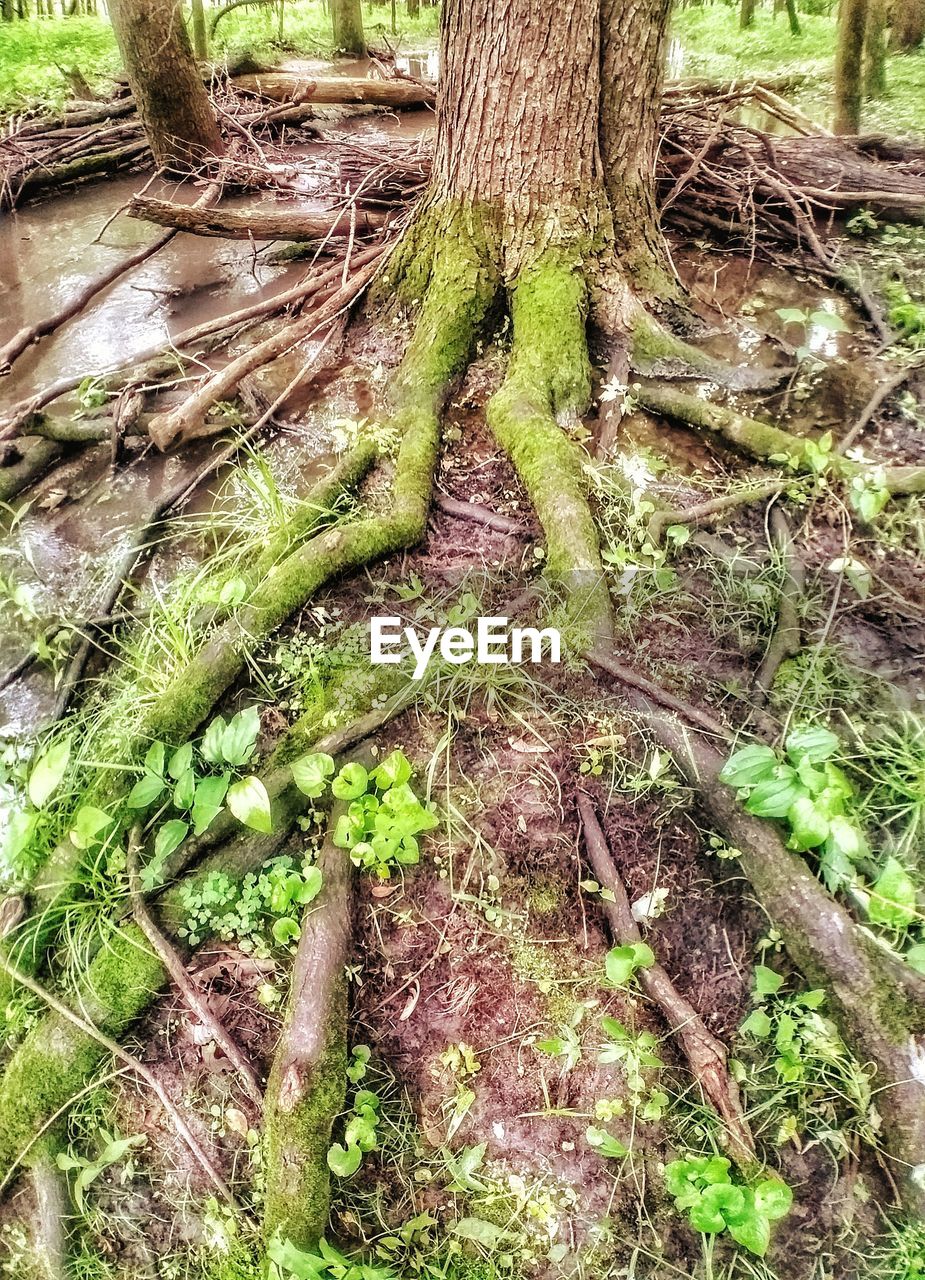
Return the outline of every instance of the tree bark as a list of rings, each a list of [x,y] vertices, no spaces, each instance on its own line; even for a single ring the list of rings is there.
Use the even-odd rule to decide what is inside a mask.
[[[755,20],[755,0],[741,0],[740,11],[740,29],[745,30],[752,28]]]
[[[887,16],[886,0],[870,0],[865,33],[864,54],[864,92],[867,99],[882,97],[887,88],[886,61],[886,38]]]
[[[331,0],[331,11],[334,45],[335,49],[361,57],[365,57],[367,49],[363,24],[361,0]]]
[[[133,95],[156,165],[178,171],[196,170],[222,154],[223,144],[205,87],[195,62],[179,5],[170,0],[112,0],[110,7],[111,20]]]
[[[792,35],[797,36],[802,35],[796,0],[786,0],[786,6],[790,31]]]
[[[204,0],[191,0],[191,24],[193,48],[196,59],[202,61],[207,60],[209,51],[208,44],[208,35],[205,17]]]
[[[925,37],[925,0],[894,0],[890,47],[892,51],[899,53],[912,52],[920,47]]]
[[[839,13],[838,36],[835,65],[835,103],[834,132],[841,134],[857,134],[860,130],[863,90],[863,57],[868,14],[868,0],[841,0]]]

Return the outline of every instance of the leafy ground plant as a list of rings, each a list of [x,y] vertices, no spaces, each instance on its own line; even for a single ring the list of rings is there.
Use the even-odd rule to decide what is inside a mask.
[[[706,1238],[707,1274],[712,1275],[712,1244],[715,1237],[725,1233],[751,1253],[763,1257],[769,1247],[772,1223],[789,1213],[793,1198],[790,1188],[778,1178],[765,1178],[751,1186],[734,1182],[730,1162],[725,1157],[690,1154],[665,1166],[665,1182],[679,1212],[684,1213],[692,1227]]]

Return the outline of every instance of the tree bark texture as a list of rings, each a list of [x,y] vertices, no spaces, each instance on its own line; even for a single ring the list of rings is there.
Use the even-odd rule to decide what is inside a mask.
[[[863,60],[869,0],[841,0],[838,25],[838,40],[835,63],[835,104],[834,131],[839,134],[857,134],[860,128],[863,92]]]
[[[925,0],[895,0],[893,7],[893,17],[890,44],[891,50],[898,53],[907,53],[918,49],[925,38]]]
[[[361,0],[331,0],[331,11],[334,45],[335,49],[362,57],[366,54],[366,43],[363,22]]]
[[[171,0],[111,0],[110,16],[133,96],[157,166],[183,171],[200,168],[207,161],[223,154],[222,138],[204,84],[195,62],[179,4]]]

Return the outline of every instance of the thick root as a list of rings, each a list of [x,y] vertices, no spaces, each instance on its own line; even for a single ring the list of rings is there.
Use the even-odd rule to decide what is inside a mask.
[[[348,963],[351,929],[352,867],[348,853],[334,845],[329,832],[318,860],[324,878],[321,896],[306,912],[293,973],[289,1014],[273,1063],[265,1100],[265,1129],[267,1176],[264,1228],[268,1241],[277,1235],[303,1249],[314,1249],[326,1230],[330,1205],[330,1172],[326,1161],[334,1122],[345,1102],[347,1055],[347,985],[344,966]]]
[[[520,277],[511,296],[514,342],[507,378],[488,406],[488,421],[500,445],[506,450],[527,490],[546,537],[546,572],[550,582],[563,584],[569,594],[571,618],[593,639],[612,632],[611,605],[602,565],[598,535],[588,503],[580,450],[562,427],[574,422],[590,401],[591,375],[585,331],[588,294],[581,267],[560,252],[550,251]]]

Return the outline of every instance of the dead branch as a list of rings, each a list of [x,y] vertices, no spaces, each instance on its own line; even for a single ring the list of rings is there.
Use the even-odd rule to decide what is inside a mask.
[[[351,228],[351,213],[309,211],[298,207],[254,205],[250,208],[208,211],[180,203],[137,196],[131,202],[127,211],[130,217],[202,236],[250,240],[314,241],[348,234]],[[385,215],[374,211],[359,209],[356,213],[356,231],[367,236],[381,229],[385,222]]]
[[[695,1009],[677,990],[665,968],[657,961],[653,965],[639,970],[638,979],[643,990],[659,1007],[679,1041],[693,1075],[700,1083],[705,1095],[724,1122],[727,1148],[738,1164],[751,1169],[756,1163],[754,1141],[743,1111],[737,1086],[728,1072],[726,1047],[708,1029]],[[626,890],[613,859],[607,840],[590,797],[579,790],[577,800],[588,861],[599,884],[613,894],[613,901],[602,899],[601,905],[616,944],[626,946],[641,941],[642,936],[634,918]]]
[[[403,79],[369,79],[353,77],[310,78],[285,71],[236,77],[235,90],[281,103],[340,105],[366,105],[396,108],[434,105],[436,97],[435,88],[418,81]]]
[[[784,576],[779,595],[777,625],[754,681],[754,690],[760,701],[766,700],[780,666],[786,659],[799,653],[802,644],[799,608],[804,592],[804,567],[796,549],[789,522],[781,507],[775,503],[770,511],[770,531],[773,542],[782,560]]]

